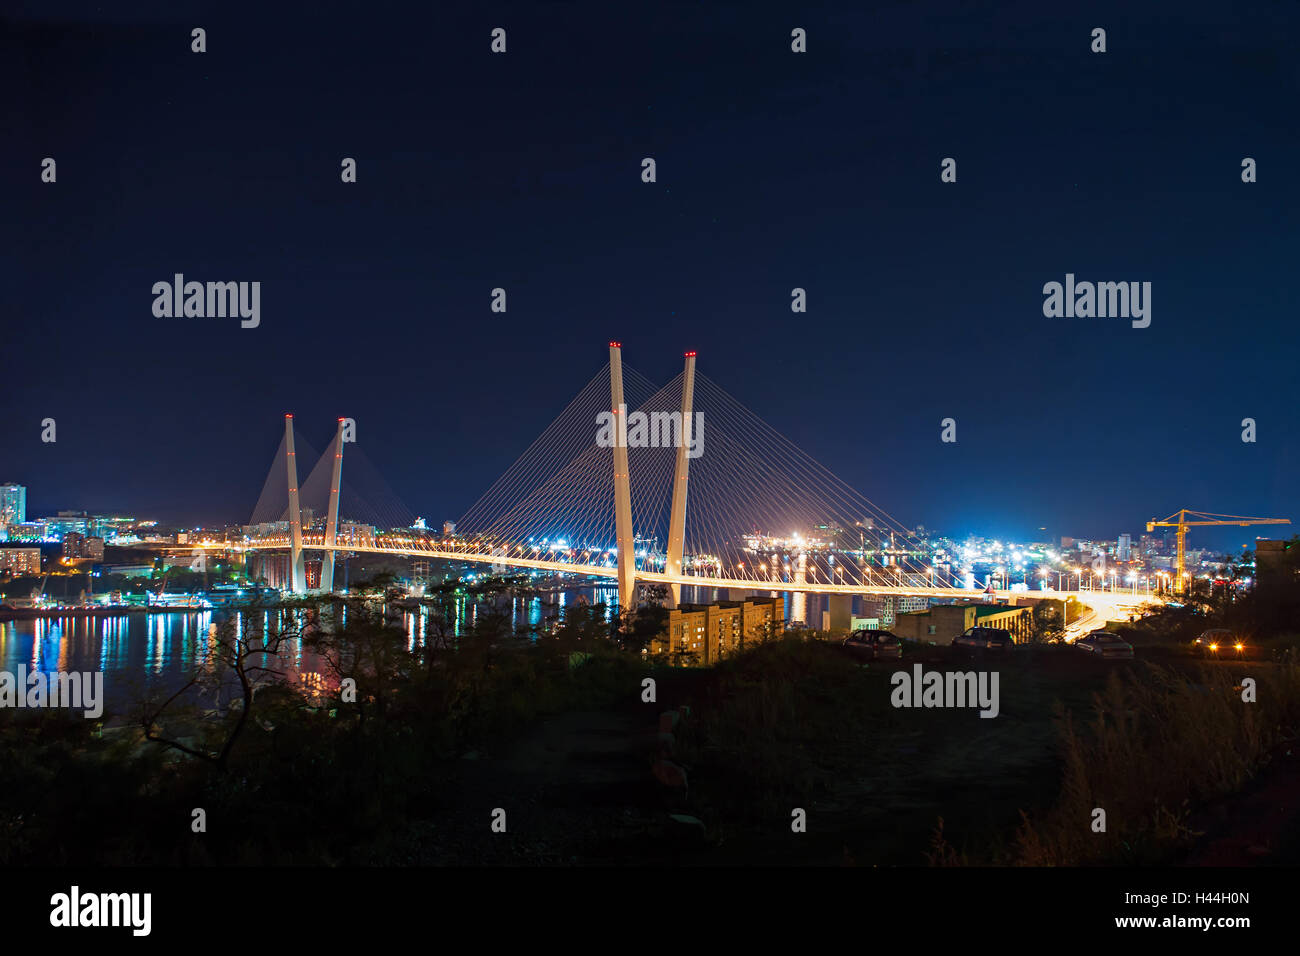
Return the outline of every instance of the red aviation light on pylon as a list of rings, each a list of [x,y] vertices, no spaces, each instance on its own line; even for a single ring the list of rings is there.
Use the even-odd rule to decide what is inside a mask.
[[[621,343],[616,341],[610,341],[609,345],[613,348],[621,348]]]
[[[685,357],[692,358],[696,357],[696,351],[689,351],[685,353]]]

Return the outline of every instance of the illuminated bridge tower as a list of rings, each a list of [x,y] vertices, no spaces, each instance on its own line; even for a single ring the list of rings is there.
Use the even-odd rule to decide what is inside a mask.
[[[686,352],[682,391],[680,443],[677,450],[673,493],[665,569],[668,574],[680,575],[682,571],[689,460],[688,452],[691,440],[694,380],[696,352]],[[672,608],[680,606],[682,584],[673,582],[670,586]]]
[[[610,342],[610,371],[611,401],[615,427],[613,449],[615,514],[618,563],[618,594],[620,613],[624,614],[633,609],[635,601],[635,557],[630,496],[630,472],[628,460],[626,409],[624,397],[621,358],[621,345],[617,342]]]
[[[290,540],[290,577],[292,594],[301,594],[306,592],[305,564],[303,548],[300,503],[294,441],[293,418],[292,414],[286,414],[285,419],[286,437],[285,435],[289,508]]]
[[[345,419],[340,418],[334,445],[333,466],[324,545],[326,550],[323,556],[319,590],[327,595],[333,591],[333,576],[336,552],[335,547],[340,491],[342,455]]]

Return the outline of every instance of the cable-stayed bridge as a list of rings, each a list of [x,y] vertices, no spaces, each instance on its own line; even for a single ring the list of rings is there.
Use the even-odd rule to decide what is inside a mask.
[[[244,541],[246,550],[288,549],[293,592],[306,591],[304,552],[323,551],[320,591],[332,591],[335,554],[340,551],[390,554],[493,565],[494,570],[531,569],[617,581],[620,608],[635,606],[637,585],[663,585],[675,605],[683,587],[838,595],[904,595],[967,599],[982,593],[1008,598],[1014,591],[959,587],[951,565],[932,563],[930,549],[905,527],[786,439],[696,368],[696,353],[686,353],[683,371],[660,388],[622,362],[621,345],[610,342],[609,361],[446,535],[411,527],[410,515],[363,458],[347,448],[347,420],[340,419],[335,439],[299,487],[299,462],[315,456],[295,439],[292,415],[254,515],[254,524],[279,524]],[[379,490],[377,507],[351,489],[359,482]],[[324,528],[309,528],[323,510]],[[1065,596],[1052,591],[1034,591],[1040,597]]]

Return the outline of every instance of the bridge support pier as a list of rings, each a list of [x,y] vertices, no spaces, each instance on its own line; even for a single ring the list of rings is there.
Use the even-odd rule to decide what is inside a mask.
[[[828,597],[828,622],[830,631],[849,631],[852,621],[852,610],[853,596],[849,594],[833,594]]]
[[[612,410],[615,424],[614,457],[614,486],[617,554],[618,558],[618,595],[620,614],[626,614],[632,610],[635,603],[635,558],[630,496],[630,473],[628,461],[626,407],[624,398],[620,343],[610,342],[610,377]]]
[[[344,419],[340,418],[334,446],[333,467],[325,537],[325,550],[322,560],[320,587],[321,593],[330,594],[333,590],[333,576],[335,560],[335,546],[340,492],[344,423]]]
[[[302,538],[301,515],[294,440],[293,417],[290,413],[285,415],[286,468],[288,487],[290,536],[290,577],[292,594],[301,594],[306,592],[305,565]]]
[[[690,459],[688,453],[691,443],[691,432],[693,416],[693,396],[696,352],[686,352],[682,391],[680,444],[677,450],[673,494],[671,509],[665,568],[666,573],[680,575],[682,571],[689,463]],[[670,608],[676,608],[680,605],[682,584],[673,582],[670,586]]]

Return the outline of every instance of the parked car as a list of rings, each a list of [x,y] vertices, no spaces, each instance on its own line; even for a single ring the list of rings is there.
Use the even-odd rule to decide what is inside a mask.
[[[842,646],[852,657],[863,659],[875,659],[900,658],[902,654],[902,640],[891,632],[880,630],[858,629],[842,642]]]
[[[1133,646],[1114,633],[1099,629],[1073,642],[1075,646],[1103,659],[1133,659],[1134,655]]]
[[[1015,642],[1010,632],[1004,629],[976,625],[970,628],[952,640],[952,647],[973,651],[981,651],[1010,652]]]
[[[1244,650],[1245,645],[1242,637],[1229,628],[1213,628],[1203,631],[1192,643],[1193,649],[1208,654],[1218,654],[1234,651],[1239,653]]]

